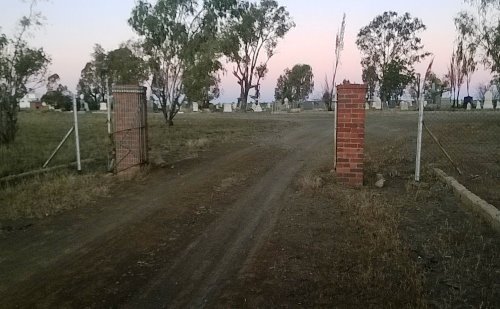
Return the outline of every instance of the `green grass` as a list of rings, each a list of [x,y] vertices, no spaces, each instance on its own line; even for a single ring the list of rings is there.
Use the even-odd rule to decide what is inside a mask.
[[[0,146],[0,177],[18,174],[29,171],[40,169],[68,131],[73,125],[73,114],[56,112],[20,112],[18,125],[19,129],[14,143],[7,146]],[[79,114],[79,128],[82,159],[96,159],[106,161],[106,154],[109,149],[109,140],[107,136],[106,117],[102,114]],[[76,162],[75,140],[73,134],[48,167]]]

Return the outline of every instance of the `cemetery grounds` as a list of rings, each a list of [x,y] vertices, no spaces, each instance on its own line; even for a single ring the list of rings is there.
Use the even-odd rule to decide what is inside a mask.
[[[0,238],[0,307],[192,307],[425,307],[448,308],[467,307],[494,308],[500,306],[500,241],[497,233],[479,218],[461,207],[448,188],[436,179],[430,168],[437,165],[448,171],[447,163],[425,139],[423,182],[413,182],[417,118],[414,112],[369,112],[367,117],[365,187],[358,190],[348,189],[337,183],[332,173],[333,115],[328,113],[306,113],[295,115],[217,114],[179,115],[174,130],[164,128],[158,118],[150,122],[152,166],[148,172],[133,179],[118,182],[98,171],[105,163],[98,160],[87,174],[76,176],[69,172],[39,177],[1,188],[2,224]],[[106,138],[104,130],[89,140],[89,147],[99,157],[106,156]],[[476,185],[477,190],[495,191],[495,178],[473,177],[470,182],[486,179],[483,185]],[[379,172],[387,179],[386,187],[379,189],[373,185]],[[97,115],[88,121],[88,128],[93,128],[105,119]],[[466,129],[460,136],[463,141],[478,134]],[[489,197],[496,204],[495,195]]]

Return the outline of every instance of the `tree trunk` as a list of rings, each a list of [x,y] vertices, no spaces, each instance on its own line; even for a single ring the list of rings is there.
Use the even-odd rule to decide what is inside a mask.
[[[14,142],[17,131],[17,102],[12,98],[7,97],[2,101],[0,102],[1,106],[0,107],[0,145],[7,144]],[[9,101],[14,101],[12,103]]]

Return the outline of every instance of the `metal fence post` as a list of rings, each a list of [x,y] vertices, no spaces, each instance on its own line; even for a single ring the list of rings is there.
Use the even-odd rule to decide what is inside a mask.
[[[76,99],[76,95],[73,95],[73,102],[74,120],[74,124],[75,140],[76,148],[77,168],[78,172],[81,172],[82,168],[81,167],[80,146],[79,136],[78,117],[77,103]]]
[[[419,113],[418,128],[417,145],[416,162],[415,177],[415,181],[420,183],[421,163],[422,140],[423,131],[424,111],[424,100],[419,98]]]

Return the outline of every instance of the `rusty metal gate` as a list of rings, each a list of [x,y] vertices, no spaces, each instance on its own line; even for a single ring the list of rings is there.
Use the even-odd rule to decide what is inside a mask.
[[[148,162],[147,106],[146,101],[146,87],[123,85],[113,86],[113,133],[112,139],[114,144],[114,172],[117,173],[125,172],[143,165]]]

